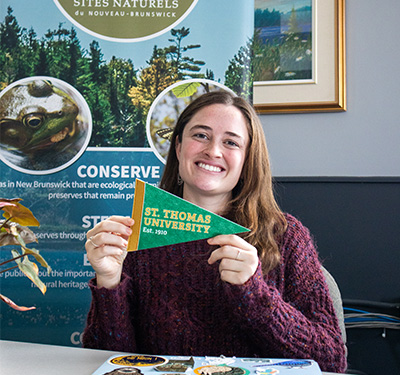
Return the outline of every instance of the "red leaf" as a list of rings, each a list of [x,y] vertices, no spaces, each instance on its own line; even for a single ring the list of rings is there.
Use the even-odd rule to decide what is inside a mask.
[[[26,311],[36,309],[36,307],[29,307],[19,306],[16,304],[11,300],[7,297],[4,297],[6,296],[0,294],[0,299],[6,303],[11,307],[16,310],[21,311]]]

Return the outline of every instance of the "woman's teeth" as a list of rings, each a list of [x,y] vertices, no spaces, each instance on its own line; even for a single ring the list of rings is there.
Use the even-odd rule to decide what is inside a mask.
[[[198,166],[206,170],[214,172],[221,172],[222,169],[220,167],[212,166],[207,164],[201,163],[199,163]]]

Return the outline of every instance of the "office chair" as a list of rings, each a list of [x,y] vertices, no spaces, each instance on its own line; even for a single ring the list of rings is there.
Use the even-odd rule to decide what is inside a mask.
[[[338,319],[342,337],[344,343],[346,346],[347,338],[346,331],[345,327],[343,305],[340,291],[338,286],[335,280],[331,274],[322,266],[322,270],[326,280],[335,311]]]

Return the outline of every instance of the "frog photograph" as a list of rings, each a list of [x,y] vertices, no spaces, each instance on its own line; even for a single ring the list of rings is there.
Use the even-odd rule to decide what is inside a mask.
[[[51,77],[36,76],[19,80],[6,87],[0,94],[0,159],[10,167],[24,173],[33,174],[44,174],[53,173],[63,169],[75,162],[85,150],[90,140],[92,129],[91,113],[85,100],[76,89],[64,81]]]

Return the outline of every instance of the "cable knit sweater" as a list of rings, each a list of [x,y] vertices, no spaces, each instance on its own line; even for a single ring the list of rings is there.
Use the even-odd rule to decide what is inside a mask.
[[[281,260],[279,265],[266,275],[262,274],[260,263],[255,275],[243,285],[237,286],[220,281],[218,265],[208,265],[207,260],[213,249],[203,240],[129,253],[124,263],[124,271],[120,285],[112,290],[96,287],[95,280],[89,282],[93,298],[83,339],[85,347],[146,354],[255,357],[288,358],[310,358],[316,360],[323,371],[344,372],[346,368],[346,355],[337,320],[313,242],[307,229],[292,216],[286,215],[288,228],[281,244]]]

